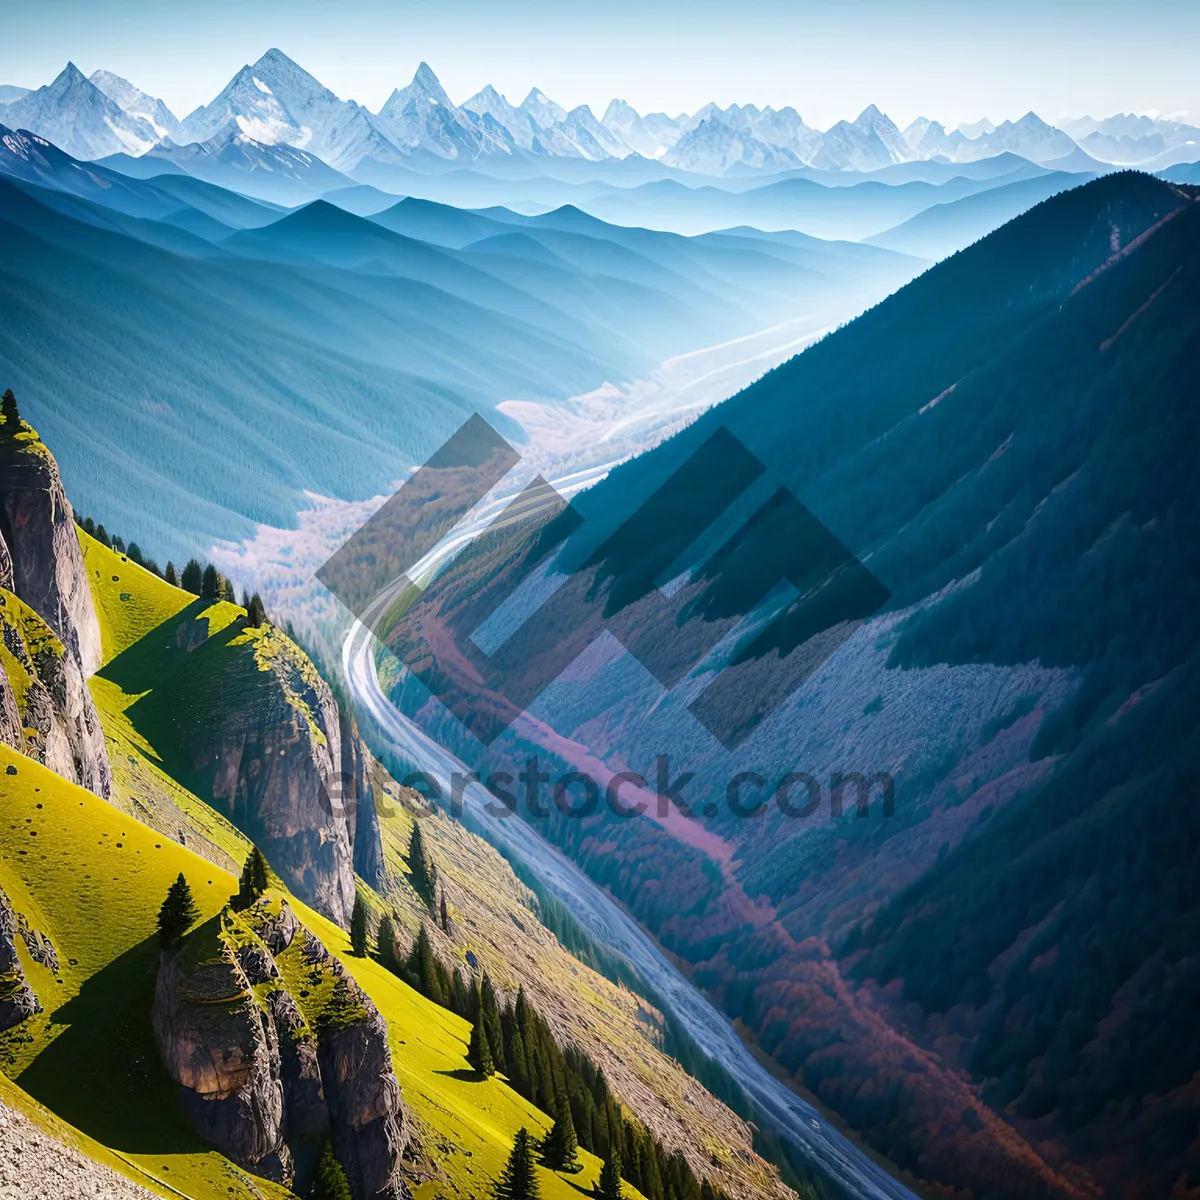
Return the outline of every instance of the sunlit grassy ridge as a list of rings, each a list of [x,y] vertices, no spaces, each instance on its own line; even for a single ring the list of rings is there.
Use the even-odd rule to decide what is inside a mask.
[[[114,1152],[118,1167],[135,1179],[142,1171],[199,1200],[281,1196],[281,1189],[246,1176],[192,1133],[174,1085],[160,1064],[149,1020],[158,962],[154,920],[169,883],[183,870],[205,918],[219,911],[235,884],[234,878],[8,747],[0,748],[0,880],[16,910],[53,941],[61,964],[57,976],[20,954],[44,1011],[0,1036],[0,1067],[37,1101]]]
[[[169,711],[173,702],[168,680],[173,667],[195,643],[228,628],[242,610],[223,602],[201,601],[191,594],[168,583],[77,529],[101,634],[104,665],[87,683],[102,723],[112,772],[113,804],[175,840],[183,833],[189,846],[216,864],[230,870],[238,869],[249,847],[247,839],[220,814],[203,802],[165,769],[162,754],[130,716],[129,709],[142,698]]]
[[[0,1066],[37,1101],[114,1153],[113,1162],[134,1178],[139,1169],[200,1200],[281,1196],[283,1191],[235,1168],[192,1133],[174,1085],[159,1062],[149,1021],[159,953],[155,935],[156,913],[170,883],[183,870],[201,910],[202,924],[192,953],[215,951],[215,938],[236,937],[245,919],[227,914],[221,928],[213,921],[236,888],[236,878],[7,747],[0,747],[0,881],[16,909],[53,940],[62,965],[58,976],[21,957],[45,1011],[0,1037]],[[419,1197],[487,1197],[520,1125],[540,1136],[549,1126],[549,1119],[497,1078],[478,1080],[465,1061],[469,1024],[425,999],[371,960],[354,957],[345,932],[290,897],[295,914],[343,961],[388,1022],[396,1072],[419,1129],[422,1155],[445,1174],[418,1187]],[[566,1200],[579,1194],[567,1179],[539,1169],[544,1197]],[[598,1163],[585,1154],[585,1171],[570,1180],[586,1187],[596,1178]],[[290,950],[280,957],[285,980],[302,968]],[[320,990],[306,1016],[319,1017]]]
[[[106,664],[145,635],[179,612],[195,599],[191,594],[169,584],[122,554],[105,546],[82,530],[77,528],[90,588],[100,625],[103,659]]]

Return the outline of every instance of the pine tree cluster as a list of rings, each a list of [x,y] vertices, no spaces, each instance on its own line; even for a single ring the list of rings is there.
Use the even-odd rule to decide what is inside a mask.
[[[493,983],[485,971],[475,987],[465,985],[461,968],[448,969],[434,952],[426,923],[409,949],[402,946],[393,917],[386,913],[379,923],[376,954],[382,964],[428,998],[467,1019],[472,1025],[467,1061],[479,1076],[502,1073],[516,1091],[554,1119],[554,1126],[538,1148],[543,1164],[564,1172],[577,1169],[576,1147],[581,1147],[604,1160],[620,1160],[616,1170],[649,1200],[723,1200],[719,1193],[698,1182],[686,1160],[678,1153],[669,1154],[645,1127],[627,1115],[610,1092],[603,1073],[585,1054],[571,1046],[564,1051],[521,987],[514,1003],[500,1005]]]

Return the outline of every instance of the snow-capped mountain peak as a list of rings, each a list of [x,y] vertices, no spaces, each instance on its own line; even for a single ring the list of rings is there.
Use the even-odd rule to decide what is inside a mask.
[[[353,101],[343,101],[278,48],[271,48],[253,64],[242,67],[212,103],[195,111],[184,120],[177,141],[208,142],[233,121],[245,135],[262,145],[286,145],[306,150],[338,169],[349,169],[365,158],[396,162],[402,154],[380,130],[369,112]]]
[[[401,150],[423,150],[443,158],[475,157],[490,152],[512,153],[513,140],[498,120],[488,121],[454,105],[431,68],[422,61],[408,87],[394,90],[375,118],[377,126]]]
[[[537,88],[532,88],[520,106],[520,109],[529,115],[540,128],[547,129],[563,121],[568,115],[566,110],[550,99]]]
[[[854,123],[860,130],[873,132],[886,147],[893,162],[907,161],[911,156],[909,148],[895,123],[874,104],[869,104],[858,117]]]
[[[5,123],[14,128],[24,128],[43,137],[76,159],[92,159],[119,152],[141,154],[159,140],[159,135],[152,124],[143,117],[126,112],[80,72],[73,62],[69,62],[61,73],[50,83],[6,105],[4,111]]]
[[[151,124],[159,138],[174,137],[179,133],[180,122],[162,100],[147,94],[122,77],[101,68],[90,75],[90,82],[129,115],[142,118]]]
[[[647,114],[644,118],[626,101],[614,98],[609,104],[600,123],[630,150],[648,158],[659,158],[677,142],[688,119],[685,114],[673,119],[662,113]]]
[[[515,106],[489,83],[461,105],[462,109],[481,118],[490,118],[506,131],[516,146],[535,153],[547,153],[547,148],[543,143],[543,132],[528,112]]]

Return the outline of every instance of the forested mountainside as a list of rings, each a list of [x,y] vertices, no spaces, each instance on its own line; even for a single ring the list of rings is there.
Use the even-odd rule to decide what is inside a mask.
[[[5,1102],[51,1136],[124,1175],[154,1195],[256,1200],[348,1194],[356,1200],[489,1196],[513,1155],[535,1173],[544,1197],[569,1197],[619,1169],[627,1197],[679,1200],[750,1196],[784,1200],[796,1194],[755,1151],[755,1131],[667,1056],[664,1018],[650,1003],[586,966],[545,926],[537,899],[496,852],[393,780],[363,745],[353,719],[301,649],[253,603],[237,606],[217,572],[189,563],[177,588],[101,528],[78,529],[50,450],[20,417],[10,392],[0,420],[0,621],[0,1064]]]
[[[1195,877],[1200,831],[1187,790],[1195,774],[1198,656],[1195,459],[1200,441],[1195,379],[1200,341],[1200,208],[1195,190],[1126,171],[1052,198],[950,259],[704,416],[672,441],[618,469],[574,505],[585,518],[572,556],[613,612],[647,594],[660,527],[605,544],[605,537],[720,427],[731,431],[767,468],[739,514],[784,484],[870,569],[892,598],[731,755],[698,733],[684,706],[723,664],[723,694],[736,700],[766,686],[771,659],[810,650],[815,609],[803,597],[692,672],[682,696],[668,695],[628,657],[599,657],[586,680],[554,685],[536,708],[561,736],[550,755],[570,763],[575,751],[654,776],[654,754],[679,746],[676,770],[696,772],[685,794],[696,819],[673,827],[604,815],[538,824],[639,917],[778,1063],[917,1178],[981,1195],[1164,1195],[1200,1186],[1194,1120],[1199,1048],[1191,1028],[1198,983]],[[887,773],[895,780],[895,815],[859,817],[848,793],[841,816],[831,815],[828,789],[816,819],[788,821],[770,804],[752,820],[700,810],[738,769],[812,772],[825,789],[843,773]],[[725,619],[770,590],[790,552],[787,527],[702,577],[708,616]],[[736,526],[723,521],[688,554],[702,564]],[[493,746],[489,767],[529,752],[516,739]],[[479,588],[456,600],[451,571],[446,603],[490,604]],[[699,491],[675,498],[679,513],[707,502]]]

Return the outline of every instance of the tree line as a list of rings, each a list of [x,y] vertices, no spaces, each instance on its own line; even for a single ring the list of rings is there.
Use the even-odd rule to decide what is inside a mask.
[[[626,1114],[610,1090],[602,1069],[575,1046],[562,1047],[521,986],[514,1000],[502,1002],[486,970],[469,983],[460,965],[449,966],[435,953],[426,920],[422,921],[416,937],[406,946],[397,920],[387,911],[380,918],[374,940],[374,957],[385,967],[429,999],[469,1021],[472,1027],[467,1054],[468,1063],[480,1079],[501,1072],[512,1088],[554,1119],[549,1133],[537,1142],[523,1129],[517,1136],[507,1165],[494,1193],[496,1200],[517,1200],[538,1195],[534,1156],[548,1169],[572,1173],[581,1169],[577,1151],[581,1147],[605,1161],[596,1195],[606,1200],[620,1198],[620,1181],[625,1178],[649,1200],[724,1200],[708,1180],[699,1183],[683,1155],[668,1152],[646,1127]],[[439,885],[436,861],[427,849],[419,822],[415,822],[408,853],[410,881],[440,928],[449,933],[450,923],[444,888]],[[351,924],[351,944],[358,954],[370,953],[366,907],[357,898]]]

